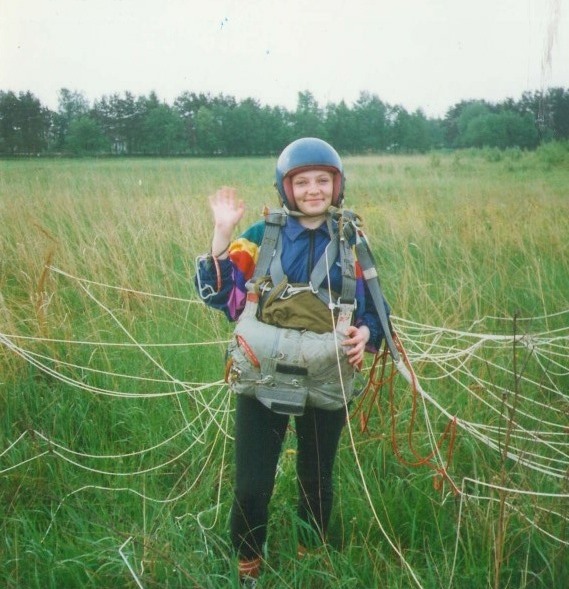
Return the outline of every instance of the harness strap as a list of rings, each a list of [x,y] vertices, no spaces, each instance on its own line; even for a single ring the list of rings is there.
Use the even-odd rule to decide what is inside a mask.
[[[332,233],[331,240],[326,249],[313,268],[309,278],[309,284],[312,291],[319,298],[328,306],[331,303],[328,291],[321,286],[328,273],[329,265],[335,261],[340,251],[338,236]],[[270,275],[274,286],[280,283],[285,277],[281,262],[282,246],[282,239],[279,236],[270,269]],[[263,243],[261,247],[265,247]]]
[[[315,266],[310,277],[312,288],[317,290],[316,294],[326,305],[331,306],[334,302],[330,301],[329,294],[321,285],[328,273],[328,263],[336,259],[339,251],[342,270],[342,290],[341,299],[338,305],[343,324],[350,321],[354,306],[356,284],[354,255],[350,244],[355,240],[355,251],[380,321],[388,347],[394,361],[399,362],[399,354],[392,337],[392,328],[385,309],[384,298],[376,268],[376,264],[365,236],[359,227],[360,217],[351,211],[331,208],[327,222],[331,239],[331,243]],[[265,215],[265,229],[253,277],[247,284],[247,290],[251,291],[255,282],[268,274],[270,268],[273,285],[279,285],[285,278],[280,259],[282,250],[281,236],[281,228],[286,224],[287,212],[285,208],[269,210]],[[338,231],[334,231],[332,224],[333,219],[338,221]]]
[[[399,353],[392,338],[392,327],[386,313],[384,303],[384,299],[374,259],[368,243],[363,233],[358,232],[355,247],[357,258],[362,268],[363,274],[367,284],[382,327],[387,345],[394,362],[399,362]]]
[[[331,240],[326,249],[315,265],[310,275],[308,288],[330,309],[339,308],[338,327],[341,331],[350,325],[355,303],[356,284],[355,259],[352,245],[355,241],[357,257],[364,271],[364,276],[368,283],[386,338],[391,337],[383,301],[383,297],[377,280],[374,281],[370,273],[375,272],[374,263],[366,243],[359,235],[359,218],[353,211],[337,209],[331,206],[327,220],[328,228]],[[255,284],[270,274],[273,288],[287,280],[281,263],[282,245],[281,229],[286,223],[288,211],[284,208],[268,210],[265,214],[265,229],[259,251],[259,255],[253,276],[247,284],[248,291],[253,290]],[[341,298],[337,301],[331,300],[329,289],[322,285],[329,273],[330,265],[339,257],[340,261],[342,280]],[[337,227],[333,226],[336,221]]]
[[[283,208],[270,210],[265,213],[265,229],[262,242],[259,251],[259,255],[251,282],[254,283],[260,278],[267,275],[269,267],[277,249],[281,229],[286,223],[286,212]]]
[[[312,290],[320,300],[328,306],[332,303],[328,290],[321,286],[328,275],[330,265],[340,256],[342,279],[342,286],[341,299],[344,304],[354,304],[356,288],[355,261],[350,244],[352,240],[350,235],[342,236],[339,231],[352,226],[346,223],[338,223],[338,231],[334,228],[332,220],[338,218],[338,209],[332,209],[332,214],[328,216],[327,223],[331,240],[326,250],[317,262],[312,270],[309,280]],[[266,226],[252,282],[267,275],[270,267],[270,275],[274,285],[281,283],[285,276],[281,263],[282,243],[280,230],[286,223],[287,212],[284,208],[270,211],[266,214]]]
[[[270,266],[270,276],[274,287],[279,284],[286,279],[282,265],[281,259],[282,249],[282,236],[279,227],[279,233],[275,248],[273,254],[273,258],[272,262]],[[264,247],[262,243],[261,248]]]
[[[354,229],[353,224],[347,224],[343,222],[343,214],[349,214],[349,211],[343,211],[338,223],[338,230],[337,234],[339,242],[340,252],[340,258],[342,277],[342,291],[341,295],[342,303],[347,304],[355,304],[356,283],[355,258],[352,246],[352,236],[349,231]]]
[[[351,318],[355,304],[356,279],[355,274],[355,259],[350,246],[345,242],[340,240],[336,233],[316,264],[310,276],[308,288],[316,296],[331,310],[336,308],[340,308],[340,314],[343,318],[342,325],[338,326],[339,331],[345,330],[351,323]],[[342,273],[342,288],[339,301],[332,301],[329,289],[321,285],[329,272],[329,267],[337,258],[340,253]],[[273,289],[287,279],[281,266],[282,241],[279,239],[270,271]]]

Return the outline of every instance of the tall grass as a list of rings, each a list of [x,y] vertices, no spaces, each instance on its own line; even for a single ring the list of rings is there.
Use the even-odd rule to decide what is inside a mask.
[[[231,493],[231,398],[222,386],[224,343],[232,331],[223,317],[199,304],[192,282],[194,257],[208,249],[211,223],[206,197],[220,185],[235,185],[249,206],[242,227],[260,218],[263,205],[277,205],[272,179],[274,162],[269,159],[36,161],[0,162],[0,334],[7,336],[0,347],[1,501],[3,510],[0,579],[5,587],[137,587],[128,563],[144,587],[235,587],[235,570],[226,532]],[[567,491],[567,480],[559,482],[511,463],[505,452],[492,452],[475,438],[459,434],[452,470],[456,480],[473,480],[468,490],[482,499],[468,501],[434,489],[432,471],[403,465],[393,454],[389,437],[406,440],[411,406],[401,387],[394,402],[398,421],[391,433],[386,392],[364,435],[353,422],[353,439],[345,432],[337,463],[337,502],[329,545],[299,562],[295,556],[300,523],[295,516],[294,436],[287,438],[273,504],[263,587],[414,587],[472,587],[565,587],[569,582],[567,564],[567,504],[555,498],[517,497],[482,486],[483,481],[555,494]],[[487,316],[484,327],[510,334],[513,317],[536,318],[522,329],[559,329],[567,320],[554,314],[569,309],[569,167],[538,154],[506,154],[497,159],[482,151],[453,155],[347,158],[347,204],[361,214],[377,260],[384,290],[396,316],[431,326],[465,329]],[[505,403],[502,420],[478,399],[457,392],[452,378],[429,381],[451,412],[477,423],[501,426],[513,418]],[[508,369],[518,357],[515,373],[529,370],[530,361],[522,350],[480,359],[477,371],[496,386],[516,390]],[[535,369],[534,379],[551,380],[567,394],[567,373]],[[429,450],[427,422],[419,418],[411,439],[419,450]],[[537,387],[545,402],[567,414],[567,401],[549,396]],[[430,365],[419,363],[417,369],[426,380],[433,376]],[[432,417],[437,429],[445,420]]]

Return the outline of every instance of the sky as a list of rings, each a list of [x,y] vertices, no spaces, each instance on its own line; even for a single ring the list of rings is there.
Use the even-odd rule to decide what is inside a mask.
[[[364,90],[392,105],[400,105],[411,111],[421,108],[429,117],[444,116],[447,109],[463,99],[485,99],[495,103],[508,98],[519,99],[524,92],[557,87],[569,88],[569,0],[92,0],[0,0],[0,91],[30,91],[45,105],[55,110],[60,88],[81,92],[91,102],[104,96],[127,91],[143,96],[155,91],[160,99],[170,104],[184,91],[223,94],[240,100],[251,97],[266,105],[295,109],[299,91],[310,91],[322,107],[331,102],[352,105]]]

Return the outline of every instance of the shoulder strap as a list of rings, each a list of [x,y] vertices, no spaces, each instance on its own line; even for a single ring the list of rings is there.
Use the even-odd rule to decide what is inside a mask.
[[[383,330],[386,342],[394,362],[399,362],[399,354],[392,337],[392,327],[388,319],[384,303],[385,299],[382,292],[374,258],[368,243],[362,231],[358,231],[356,238],[356,255],[362,269],[364,278],[367,284]]]
[[[317,295],[325,304],[330,305],[330,299],[328,289],[322,287],[322,283],[329,273],[330,264],[334,263],[339,254],[340,260],[342,279],[341,303],[353,305],[355,300],[356,285],[355,264],[355,258],[350,243],[350,239],[347,239],[343,232],[344,227],[342,223],[334,223],[335,219],[331,214],[328,218],[328,228],[331,238],[331,242],[321,257],[315,265],[310,277],[310,282]]]
[[[265,228],[261,244],[259,247],[259,254],[253,276],[250,282],[253,283],[258,279],[267,275],[271,264],[271,260],[276,256],[277,247],[280,240],[280,235],[281,227],[285,225],[286,221],[286,211],[282,208],[265,210]]]

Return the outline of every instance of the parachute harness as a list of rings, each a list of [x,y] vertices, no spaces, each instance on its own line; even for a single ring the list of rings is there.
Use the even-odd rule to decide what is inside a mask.
[[[368,432],[370,419],[374,406],[381,412],[380,393],[385,385],[389,386],[388,398],[391,427],[391,443],[395,455],[400,462],[409,467],[430,467],[436,474],[433,483],[434,489],[441,491],[444,481],[448,481],[454,493],[459,494],[459,490],[448,474],[448,469],[452,459],[456,437],[456,417],[451,418],[437,441],[432,433],[432,451],[422,456],[413,443],[413,434],[416,424],[418,404],[421,394],[417,378],[404,348],[388,318],[375,261],[362,227],[361,217],[350,210],[330,207],[327,218],[330,235],[338,236],[331,242],[332,250],[325,256],[334,258],[339,255],[342,267],[342,295],[335,302],[330,293],[321,285],[327,272],[327,264],[316,265],[306,287],[287,285],[281,295],[285,298],[293,295],[298,288],[309,290],[324,302],[330,310],[339,309],[338,327],[344,328],[350,324],[355,302],[355,279],[352,248],[360,265],[383,330],[385,341],[384,348],[376,353],[368,378],[352,416],[359,416],[361,431]],[[269,278],[269,267],[273,286],[287,280],[280,265],[281,241],[279,232],[286,222],[287,215],[301,216],[284,206],[278,209],[265,210],[265,230],[254,275],[248,284],[248,300],[252,294],[253,283],[262,290],[272,290],[269,285],[260,281],[262,277]],[[414,459],[410,460],[404,457],[397,435],[397,416],[394,387],[396,371],[410,384],[412,408],[407,435],[408,448]],[[217,277],[216,289],[198,282],[201,297],[205,300],[221,290],[221,274],[217,258],[211,255],[207,256],[214,264]],[[448,440],[446,459],[441,456],[442,446]],[[386,367],[389,354],[392,358],[391,371]],[[337,222],[337,231],[332,230],[333,221]]]

